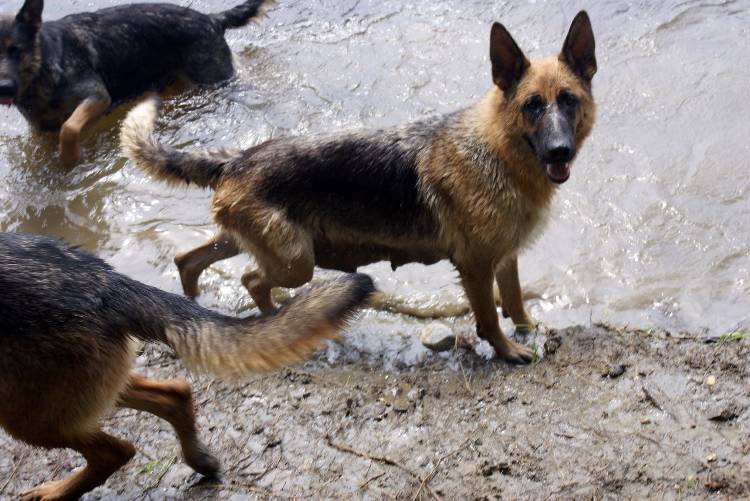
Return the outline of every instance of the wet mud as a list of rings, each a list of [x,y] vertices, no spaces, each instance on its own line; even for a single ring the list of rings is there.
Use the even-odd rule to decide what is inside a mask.
[[[107,421],[107,430],[136,443],[139,453],[133,461],[85,499],[301,499],[305,498],[424,499],[742,499],[750,494],[750,339],[696,339],[655,331],[627,331],[595,326],[546,332],[544,345],[547,356],[530,367],[515,367],[459,349],[445,354],[425,353],[418,366],[388,370],[380,363],[329,362],[327,352],[305,365],[242,382],[221,382],[202,377],[193,378],[201,432],[224,466],[221,481],[204,480],[180,462],[176,440],[166,424],[153,417],[123,410]],[[36,483],[56,478],[81,465],[81,458],[64,451],[41,453],[0,436],[0,471],[11,472],[0,491],[6,498]],[[164,350],[150,347],[138,359],[139,370],[152,378],[185,375],[178,362]],[[360,321],[349,330],[355,332],[363,328]]]

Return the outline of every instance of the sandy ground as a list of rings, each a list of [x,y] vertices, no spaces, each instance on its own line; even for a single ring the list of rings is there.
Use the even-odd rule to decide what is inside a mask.
[[[246,499],[250,498],[481,499],[592,499],[637,498],[682,499],[734,499],[750,497],[750,339],[725,342],[671,336],[661,332],[619,331],[600,326],[548,332],[545,358],[530,367],[513,367],[461,350],[445,355],[428,355],[421,364],[396,370],[370,363],[329,363],[322,355],[307,364],[239,383],[218,382],[206,377],[193,378],[201,431],[226,471],[220,481],[204,480],[180,462],[178,446],[169,427],[154,417],[123,410],[106,421],[106,429],[135,442],[140,452],[133,461],[85,499]],[[36,451],[0,435],[0,496],[9,499],[34,484],[60,477],[81,464],[81,458],[68,451]],[[177,361],[163,349],[150,347],[138,358],[139,370],[154,378],[186,374]]]

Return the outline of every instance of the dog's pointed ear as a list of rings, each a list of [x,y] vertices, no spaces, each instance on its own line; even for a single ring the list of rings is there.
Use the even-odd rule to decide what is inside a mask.
[[[492,74],[494,83],[504,92],[512,91],[523,76],[530,64],[528,60],[505,27],[499,23],[494,23],[492,27],[490,41],[490,59],[492,66]]]
[[[16,22],[32,26],[38,29],[42,23],[42,13],[44,5],[44,0],[26,0],[23,6],[16,16]]]
[[[565,64],[577,75],[587,81],[591,81],[597,70],[597,66],[595,54],[595,40],[590,20],[586,11],[580,11],[573,20],[562,49],[558,59]]]

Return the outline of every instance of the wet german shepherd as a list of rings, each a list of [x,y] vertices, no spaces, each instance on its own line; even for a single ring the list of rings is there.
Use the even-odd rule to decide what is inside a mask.
[[[225,30],[243,26],[260,14],[270,2],[266,0],[250,0],[222,13],[207,15],[179,6],[167,4],[137,4],[104,9],[95,12],[71,15],[56,21],[42,23],[43,0],[26,0],[16,17],[0,18],[0,104],[16,105],[29,122],[38,129],[60,131],[60,153],[65,166],[76,165],[80,158],[80,133],[85,126],[98,118],[112,105],[150,90],[157,89],[178,78],[198,84],[212,84],[232,78],[233,72],[231,52],[224,39]]]
[[[157,143],[152,135],[158,105],[152,99],[134,108],[124,123],[121,137],[124,154],[151,175],[172,183],[192,183],[215,190],[212,213],[222,232],[204,245],[176,258],[186,295],[196,296],[198,275],[210,264],[245,250],[253,254],[259,266],[241,279],[262,311],[268,315],[275,310],[270,295],[271,287],[296,287],[312,279],[314,265],[347,271],[376,261],[389,260],[394,268],[408,262],[432,263],[449,258],[458,271],[476,317],[478,335],[490,342],[499,356],[514,363],[530,362],[534,353],[502,335],[493,296],[493,280],[498,280],[504,312],[517,324],[533,324],[523,307],[517,267],[517,255],[541,230],[557,187],[569,178],[571,163],[594,125],[595,111],[590,82],[596,71],[595,42],[588,14],[581,12],[574,19],[559,56],[529,61],[505,28],[496,22],[491,29],[490,56],[494,86],[477,104],[454,113],[396,128],[273,139],[239,153],[186,153]]]
[[[105,262],[87,253],[44,237],[0,233],[0,403],[0,426],[12,436],[40,448],[71,448],[84,455],[88,465],[67,479],[42,485],[22,495],[25,500],[75,499],[101,484],[136,453],[132,445],[100,431],[99,418],[115,405],[149,412],[168,421],[176,430],[186,463],[204,476],[216,474],[220,465],[197,437],[190,387],[184,380],[150,381],[130,373],[136,340],[167,343],[192,368],[203,369],[219,375],[232,376],[266,370],[305,359],[324,339],[333,337],[373,290],[372,280],[365,275],[349,275],[300,296],[272,317],[242,319],[229,317],[202,308],[189,299],[152,288],[113,271]]]

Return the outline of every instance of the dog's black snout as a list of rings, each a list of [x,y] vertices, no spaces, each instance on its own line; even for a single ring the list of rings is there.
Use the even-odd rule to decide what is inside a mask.
[[[575,153],[575,149],[571,145],[565,144],[560,144],[554,146],[548,150],[548,158],[551,163],[561,163],[570,161],[573,157]]]
[[[17,91],[17,87],[15,83],[11,80],[4,79],[0,81],[0,97],[7,97],[11,98],[15,97]]]

